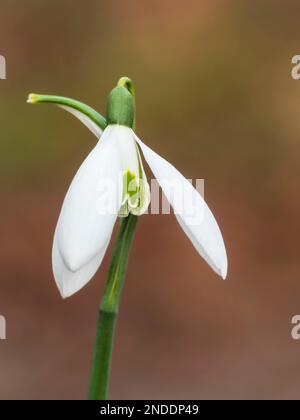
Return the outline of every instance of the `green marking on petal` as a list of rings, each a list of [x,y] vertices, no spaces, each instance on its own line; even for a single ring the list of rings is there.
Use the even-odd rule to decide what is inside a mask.
[[[123,193],[122,204],[119,213],[119,217],[127,217],[129,213],[131,213],[138,216],[143,214],[147,210],[150,200],[150,190],[147,181],[142,178],[139,178],[135,173],[128,169],[124,172],[123,177]]]

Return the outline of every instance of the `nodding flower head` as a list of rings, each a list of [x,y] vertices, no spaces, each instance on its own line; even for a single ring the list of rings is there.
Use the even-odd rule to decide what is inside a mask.
[[[30,95],[28,102],[33,103],[53,103],[72,113],[97,136],[98,142],[79,168],[72,181],[64,200],[55,231],[53,244],[52,261],[54,276],[62,296],[67,297],[78,291],[92,278],[102,262],[112,234],[117,217],[127,217],[130,213],[139,216],[145,213],[150,201],[150,191],[143,165],[142,154],[169,202],[182,229],[198,252],[218,275],[225,279],[227,272],[227,256],[222,236],[216,220],[201,195],[185,177],[170,163],[143,143],[134,132],[135,120],[135,99],[132,82],[126,77],[121,79],[108,97],[106,119],[89,106],[68,98],[45,95]],[[181,184],[175,193],[168,187],[175,179]]]

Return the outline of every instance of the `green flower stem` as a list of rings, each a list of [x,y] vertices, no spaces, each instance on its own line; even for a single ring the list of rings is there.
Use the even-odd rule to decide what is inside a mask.
[[[33,104],[45,103],[68,107],[78,111],[84,114],[88,117],[95,123],[103,130],[106,128],[107,124],[106,119],[99,113],[89,106],[79,101],[69,98],[59,96],[49,95],[34,94],[30,94],[27,101],[28,103]]]
[[[108,390],[115,326],[120,302],[121,294],[123,288],[128,258],[137,223],[137,217],[131,214],[122,220],[114,252],[102,301],[99,310],[96,339],[94,351],[88,400],[105,400],[108,396]]]

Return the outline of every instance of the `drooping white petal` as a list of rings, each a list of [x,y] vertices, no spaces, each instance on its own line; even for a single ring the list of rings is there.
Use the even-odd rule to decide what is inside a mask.
[[[65,110],[70,113],[82,122],[98,139],[100,138],[103,132],[103,130],[91,119],[86,115],[81,112],[80,111],[68,106],[63,105],[59,105],[59,107]]]
[[[104,257],[109,241],[105,244],[101,250],[89,261],[84,265],[76,271],[71,271],[68,266],[63,260],[61,254],[59,250],[57,238],[57,233],[55,233],[54,238],[52,252],[52,263],[54,276],[57,285],[62,297],[65,298],[69,297],[81,289],[93,276],[99,267]]]
[[[88,282],[97,269],[101,262],[109,242],[121,203],[122,188],[120,181],[120,163],[118,149],[109,126],[104,132],[102,138],[84,161],[75,176],[66,195],[57,224],[53,247],[53,270],[57,284],[63,296],[68,296],[76,292]]]
[[[227,257],[224,242],[218,225],[213,215],[201,195],[183,175],[173,166],[167,161],[152,150],[136,137],[136,140],[141,148],[145,158],[168,200],[173,208],[176,217],[180,225],[198,252],[217,273],[225,280],[227,273]]]

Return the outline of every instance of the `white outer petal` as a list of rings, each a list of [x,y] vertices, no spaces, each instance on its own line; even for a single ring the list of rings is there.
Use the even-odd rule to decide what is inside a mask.
[[[74,108],[63,105],[57,105],[61,108],[70,113],[83,123],[98,139],[100,138],[103,132],[103,130],[92,120],[87,116]]]
[[[63,296],[69,296],[77,291],[87,283],[96,271],[100,264],[107,248],[117,216],[120,207],[122,190],[120,180],[120,166],[118,150],[109,126],[104,132],[102,138],[84,161],[75,176],[66,195],[58,221],[53,246],[53,269],[56,282]],[[104,209],[109,198],[109,210],[99,212]]]
[[[104,257],[109,241],[104,245],[102,250],[97,253],[90,261],[74,272],[69,269],[67,265],[63,260],[58,246],[57,239],[57,233],[55,232],[52,251],[52,264],[54,276],[57,286],[63,298],[69,297],[81,289],[93,276],[99,267]]]
[[[173,166],[167,161],[152,150],[136,137],[136,141],[140,146],[143,152],[145,158],[155,176],[160,184],[163,191],[174,210],[175,215],[180,225],[198,252],[207,262],[213,269],[217,273],[225,280],[227,273],[227,257],[224,242],[218,225],[211,211],[200,194],[184,176]],[[181,186],[180,190],[177,189],[175,195],[171,193],[168,183],[178,180]],[[192,206],[185,206],[186,197],[191,198]]]

